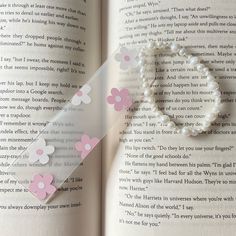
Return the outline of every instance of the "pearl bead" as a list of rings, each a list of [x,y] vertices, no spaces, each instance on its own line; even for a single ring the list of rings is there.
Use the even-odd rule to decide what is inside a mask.
[[[158,109],[155,113],[157,117],[159,117],[163,115],[164,114],[160,111]]]
[[[193,136],[197,136],[199,133],[199,131],[195,129],[192,129],[191,132],[192,137]]]
[[[144,74],[145,76],[146,68],[144,67],[143,66],[140,70],[140,74]]]
[[[197,64],[197,70],[200,72],[203,70],[204,66],[203,64]]]
[[[208,83],[209,82],[215,81],[215,79],[212,75],[208,75],[206,79],[207,79]]]
[[[155,105],[156,106],[155,102],[155,98],[153,97],[148,97],[147,101],[152,105]]]
[[[148,88],[147,87],[144,91],[144,96],[147,97],[151,95],[152,94],[152,90]]]
[[[142,85],[143,88],[148,88],[149,86],[150,85],[146,82],[145,81]]]
[[[160,117],[160,121],[163,123],[166,123],[170,121],[170,120],[169,116],[165,115],[163,115]]]
[[[212,121],[216,120],[216,119],[218,115],[215,113],[211,113],[209,114],[208,114],[205,116],[206,120]]]
[[[174,43],[172,43],[171,46],[171,51],[175,53],[179,52],[180,48],[180,46],[178,44]]]
[[[161,42],[157,42],[156,45],[159,49],[160,48],[163,46],[163,43]]]
[[[212,82],[208,83],[208,85],[209,89],[214,90],[219,89],[219,84],[215,82]]]
[[[186,136],[190,136],[191,134],[191,132],[189,128],[188,127],[184,127],[181,129],[181,133]]]
[[[142,51],[140,51],[138,55],[139,58],[142,58],[146,56],[146,54]]]
[[[148,43],[148,48],[151,49],[155,47],[155,43],[156,42],[152,41]]]
[[[174,128],[176,126],[174,122],[172,121],[171,121],[167,123],[167,127],[170,128]]]
[[[189,61],[189,64],[193,66],[194,65],[195,65],[199,63],[199,59],[196,57],[191,57]]]
[[[181,48],[179,51],[179,55],[181,56],[185,56],[187,52],[185,48]]]
[[[146,64],[146,60],[144,59],[140,59],[138,63],[139,66],[142,66]]]
[[[207,131],[211,125],[212,124],[208,121],[207,120],[203,121],[202,127],[203,131]]]
[[[214,90],[212,94],[217,97],[220,97],[221,96],[221,92],[219,90],[215,90],[215,92]]]

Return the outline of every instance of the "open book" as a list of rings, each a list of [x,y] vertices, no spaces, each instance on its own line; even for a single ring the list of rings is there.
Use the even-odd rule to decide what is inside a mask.
[[[0,175],[0,217],[1,235],[8,236],[48,235],[53,236],[80,236],[163,235],[235,235],[235,179],[236,175],[235,146],[235,82],[235,48],[236,3],[232,0],[223,2],[219,0],[211,1],[164,0],[146,1],[142,0],[102,1],[69,0],[65,1],[38,1],[34,0],[8,1],[0,0],[0,76]],[[220,85],[225,106],[218,119],[208,133],[195,138],[190,138],[175,134],[159,124],[146,104],[142,104],[133,117],[120,121],[104,139],[101,146],[69,177],[53,201],[45,205],[38,202],[6,171],[9,166],[47,123],[63,106],[79,87],[84,84],[108,56],[120,45],[128,46],[147,44],[150,40],[173,41],[188,47],[191,52],[199,57],[212,71]],[[157,79],[160,83],[158,90],[158,101],[163,110],[179,122],[191,124],[200,121],[199,110],[212,101],[205,99],[205,82],[199,83],[197,77],[191,78],[179,60],[172,60],[157,66]],[[124,122],[130,124],[126,131],[120,128]]]

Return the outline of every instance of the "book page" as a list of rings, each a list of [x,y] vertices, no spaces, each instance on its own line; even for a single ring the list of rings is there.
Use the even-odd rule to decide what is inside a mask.
[[[96,236],[100,235],[100,173],[101,157],[99,148],[70,176],[52,201],[48,204],[43,204],[25,189],[7,172],[7,168],[30,143],[49,121],[69,100],[76,90],[85,83],[100,65],[100,1],[71,0],[65,1],[54,1],[18,0],[10,1],[0,0],[0,125],[0,217],[1,235],[8,236],[26,236],[30,235],[39,236],[45,235],[56,236],[76,236],[81,235]]]
[[[235,235],[235,206],[236,202],[235,189],[235,151],[235,121],[236,117],[235,94],[235,61],[236,49],[235,44],[236,6],[233,0],[222,1],[218,0],[214,1],[161,0],[159,1],[126,0],[122,1],[108,1],[107,20],[107,45],[103,47],[108,56],[119,44],[128,47],[132,45],[143,45],[152,40],[175,42],[187,47],[190,52],[199,57],[204,64],[211,70],[221,88],[224,107],[217,120],[213,125],[211,130],[197,137],[185,137],[176,133],[164,126],[160,125],[148,104],[141,104],[132,117],[125,117],[125,122],[129,127],[124,131],[117,125],[107,137],[103,147],[104,193],[105,210],[104,215],[104,235],[114,236],[129,235],[136,235],[140,236],[149,235],[181,236],[190,235]],[[200,78],[198,73],[190,70],[185,62],[178,57],[158,57],[156,67],[156,99],[160,108],[172,118],[175,122],[190,126],[196,123],[200,123],[213,104],[208,92],[204,78]]]

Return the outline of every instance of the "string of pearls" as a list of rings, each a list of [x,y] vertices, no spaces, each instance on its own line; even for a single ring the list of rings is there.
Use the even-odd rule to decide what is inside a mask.
[[[141,80],[142,86],[144,90],[144,95],[149,103],[151,104],[152,110],[156,115],[161,124],[167,125],[170,128],[172,128],[178,133],[188,136],[196,136],[201,133],[208,130],[213,122],[216,120],[221,109],[221,93],[219,89],[219,84],[217,83],[207,67],[205,65],[201,64],[199,58],[193,56],[189,54],[185,48],[175,43],[160,42],[156,42],[152,41],[146,46],[141,49],[139,53],[140,78]],[[206,77],[208,88],[212,92],[213,100],[214,98],[214,103],[213,107],[209,113],[205,115],[204,121],[201,124],[201,126],[195,127],[191,127],[185,126],[181,127],[177,126],[175,122],[171,121],[169,116],[160,111],[155,99],[154,92],[151,87],[147,78],[146,77],[147,68],[148,64],[146,58],[148,55],[152,55],[155,51],[155,50],[162,49],[170,49],[173,54],[181,56],[187,58],[187,61],[191,66],[196,68],[198,72],[202,73]]]

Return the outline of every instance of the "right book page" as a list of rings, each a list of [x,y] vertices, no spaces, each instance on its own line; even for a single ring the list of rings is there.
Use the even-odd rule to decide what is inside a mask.
[[[175,41],[183,46],[187,46],[189,51],[200,58],[203,63],[211,70],[220,86],[222,93],[223,109],[211,130],[200,136],[191,138],[174,133],[166,127],[158,125],[158,121],[148,105],[143,102],[133,116],[126,117],[125,123],[130,125],[125,131],[121,131],[122,121],[110,132],[104,142],[103,160],[104,200],[105,205],[104,218],[104,235],[109,236],[134,235],[138,236],[155,235],[171,236],[204,235],[235,235],[236,205],[236,149],[235,145],[236,137],[236,107],[235,103],[236,88],[235,84],[236,74],[236,48],[235,44],[236,36],[236,2],[232,0],[223,1],[219,0],[212,1],[162,0],[148,1],[136,0],[108,1],[108,6],[106,19],[107,25],[107,44],[102,49],[109,55],[119,45],[128,46],[140,44],[145,45],[151,40]],[[185,62],[178,58],[157,58],[156,69],[156,89],[157,101],[160,107],[177,122],[190,126],[200,122],[213,104],[204,78],[197,77],[197,73],[190,70]]]

